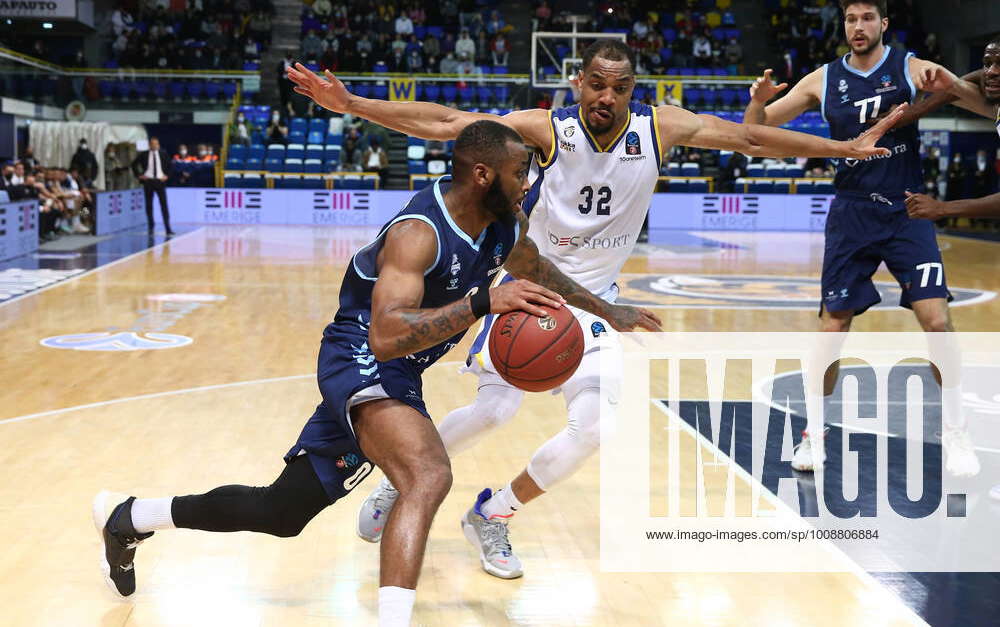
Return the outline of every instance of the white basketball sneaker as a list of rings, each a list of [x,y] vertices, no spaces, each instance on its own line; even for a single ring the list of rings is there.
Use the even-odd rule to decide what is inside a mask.
[[[507,524],[500,520],[484,518],[481,507],[492,496],[491,489],[485,489],[478,495],[476,503],[462,518],[461,526],[466,539],[478,550],[482,568],[488,573],[499,578],[510,579],[521,577],[523,573],[521,562],[514,553],[510,544]]]
[[[363,539],[369,542],[376,543],[380,541],[382,533],[394,505],[399,496],[399,492],[390,484],[387,478],[383,478],[376,489],[366,498],[359,511],[357,533]]]
[[[807,431],[803,431],[800,443],[795,447],[791,464],[792,468],[797,471],[804,472],[814,472],[817,468],[822,469],[825,459],[824,441],[825,431],[817,438],[811,437]]]
[[[945,457],[945,466],[948,473],[956,477],[969,477],[977,475],[980,470],[980,463],[973,447],[967,431],[960,428],[950,428],[945,426],[942,433],[941,440],[942,447]]]

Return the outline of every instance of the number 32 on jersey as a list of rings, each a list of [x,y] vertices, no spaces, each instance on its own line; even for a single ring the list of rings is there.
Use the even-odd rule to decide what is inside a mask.
[[[595,207],[596,200],[596,211],[595,215],[602,216],[610,215],[610,206],[612,195],[612,191],[610,187],[605,185],[600,187],[595,190],[595,186],[588,185],[580,189],[581,202],[578,206],[580,213],[585,215],[590,214]]]

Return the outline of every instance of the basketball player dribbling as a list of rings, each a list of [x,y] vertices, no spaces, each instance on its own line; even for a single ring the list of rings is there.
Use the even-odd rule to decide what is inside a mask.
[[[351,114],[407,134],[428,139],[450,140],[468,124],[480,119],[500,120],[516,129],[536,150],[531,188],[523,205],[532,238],[557,267],[610,305],[619,293],[614,281],[633,248],[647,212],[659,173],[661,159],[673,145],[732,150],[755,156],[827,156],[860,159],[889,153],[873,145],[896,119],[880,121],[869,134],[844,143],[760,125],[740,125],[670,106],[651,107],[632,101],[635,60],[633,50],[620,41],[604,39],[588,47],[582,57],[580,105],[552,111],[541,109],[517,111],[501,117],[460,111],[431,103],[378,101],[353,96],[329,71],[323,79],[298,64],[288,72],[298,91],[331,111]],[[568,425],[535,452],[524,471],[498,491],[482,490],[460,522],[467,537],[477,550],[485,572],[501,578],[521,577],[523,566],[510,545],[507,524],[517,510],[574,473],[598,448],[599,438],[601,354],[614,359],[618,346],[614,331],[599,310],[588,315],[575,310],[587,340],[584,357],[576,373],[561,387],[568,413]],[[490,322],[486,320],[467,364],[480,377],[477,397],[472,405],[452,411],[440,424],[441,437],[450,455],[467,448],[483,434],[513,418],[524,393],[503,381],[492,366],[485,344]],[[385,479],[363,504],[358,521],[358,535],[369,541],[379,542],[387,521],[396,515],[398,491]]]
[[[376,239],[353,255],[340,290],[340,309],[325,330],[319,354],[317,379],[323,399],[284,458],[287,465],[270,487],[223,486],[199,495],[143,499],[103,491],[94,498],[93,517],[105,547],[104,576],[111,589],[122,598],[135,593],[134,555],[138,544],[160,529],[185,528],[219,532],[252,531],[283,537],[296,536],[315,515],[350,492],[378,465],[399,489],[396,512],[387,528],[381,549],[379,625],[408,626],[431,520],[451,486],[450,462],[422,398],[422,372],[454,347],[473,323],[484,315],[519,310],[545,316],[538,304],[559,308],[565,303],[600,314],[619,330],[659,330],[659,320],[646,310],[603,302],[540,256],[519,207],[527,191],[529,155],[516,131],[497,122],[481,121],[464,128],[454,144],[454,181],[441,180],[419,193],[380,232]],[[489,282],[501,267],[524,279],[489,288]]]
[[[905,203],[907,191],[920,189],[922,177],[917,127],[913,124],[890,131],[879,143],[892,151],[890,157],[861,160],[845,159],[837,160],[836,193],[828,214],[821,285],[820,326],[822,331],[847,332],[853,319],[881,300],[871,278],[883,260],[902,288],[901,306],[912,309],[924,332],[953,331],[948,304],[951,299],[932,222],[908,219]],[[752,101],[746,108],[744,122],[779,126],[818,105],[830,126],[831,137],[842,139],[859,136],[883,113],[912,102],[919,91],[946,91],[958,88],[960,81],[945,68],[882,44],[888,24],[886,0],[842,0],[845,34],[852,52],[808,74],[783,97],[770,104],[766,104],[787,86],[772,84],[769,70],[751,88]],[[969,441],[961,412],[947,409],[960,407],[960,386],[946,382],[943,387],[944,423],[942,437],[948,471],[955,475],[975,475],[980,466]],[[822,411],[808,410],[808,425],[791,463],[795,470],[811,472],[824,464]],[[823,385],[822,395],[832,394],[837,368],[831,369]],[[807,391],[807,404],[817,409],[823,403],[816,391]]]

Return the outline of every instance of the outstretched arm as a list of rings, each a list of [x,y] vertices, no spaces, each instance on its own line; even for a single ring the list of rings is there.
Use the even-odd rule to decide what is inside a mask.
[[[787,82],[776,86],[771,79],[772,69],[765,70],[764,75],[756,80],[750,87],[751,100],[744,112],[744,123],[772,126],[782,126],[804,112],[820,105],[820,92],[822,88],[822,74],[825,68],[819,68],[800,80],[786,96],[770,104],[767,103],[788,87]]]
[[[418,220],[404,220],[391,227],[385,235],[385,240],[377,262],[378,275],[372,294],[372,320],[369,330],[369,345],[376,359],[383,362],[408,355],[433,346],[469,328],[478,318],[473,309],[471,295],[437,308],[420,308],[424,293],[424,273],[432,266],[437,255],[437,236],[432,227]],[[563,302],[557,294],[526,281],[519,281],[490,290],[490,313],[500,313],[520,309],[543,315],[537,304],[558,308]]]
[[[614,305],[604,301],[563,273],[548,259],[540,254],[536,245],[527,235],[528,221],[524,214],[519,212],[518,217],[521,229],[521,236],[506,262],[504,267],[512,275],[519,278],[527,279],[561,294],[567,303],[605,319],[618,331],[630,331],[637,327],[652,331],[661,331],[661,322],[656,315],[645,309],[628,306]]]
[[[658,118],[660,133],[665,139],[665,146],[680,145],[701,148],[731,150],[752,156],[781,158],[788,157],[827,157],[863,159],[877,155],[886,157],[890,154],[887,149],[875,147],[875,143],[894,125],[897,119],[906,109],[905,104],[861,136],[851,141],[835,141],[815,136],[757,124],[735,124],[710,115],[698,115],[676,107],[664,106],[658,107]]]
[[[327,70],[324,77],[318,76],[297,62],[294,67],[289,68],[288,77],[295,85],[294,91],[308,97],[321,106],[337,113],[347,113],[414,137],[444,141],[455,139],[466,126],[478,120],[488,119],[504,123],[513,128],[529,143],[547,154],[551,145],[548,112],[541,110],[516,111],[504,116],[466,112],[429,102],[396,102],[363,98],[350,93],[341,81]]]
[[[924,194],[912,194],[907,191],[906,204],[908,214],[911,218],[935,220],[942,218],[959,217],[982,218],[991,218],[1000,217],[1000,193],[976,199],[959,200],[946,202],[934,199]]]

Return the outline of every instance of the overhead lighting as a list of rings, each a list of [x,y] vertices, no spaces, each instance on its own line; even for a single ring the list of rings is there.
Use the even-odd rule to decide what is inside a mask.
[[[51,29],[53,28],[53,24],[49,22],[46,22],[42,23],[42,28],[45,29]]]

